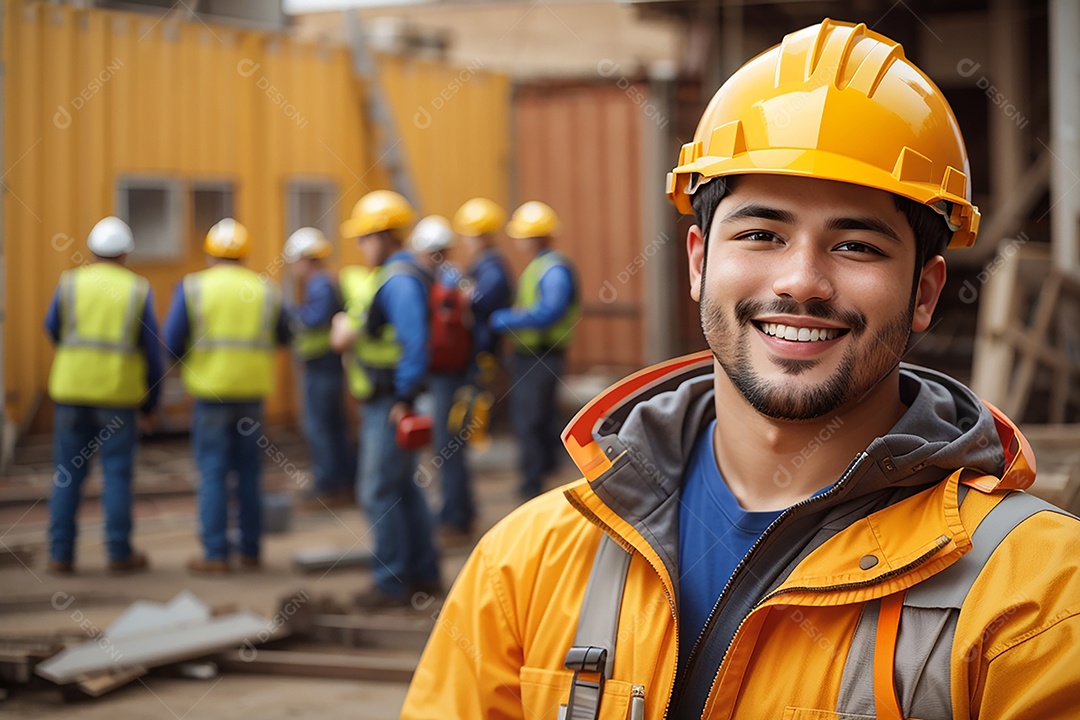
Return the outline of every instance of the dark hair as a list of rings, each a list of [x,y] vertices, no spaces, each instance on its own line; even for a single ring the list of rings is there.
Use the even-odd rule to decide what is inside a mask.
[[[905,197],[893,194],[896,209],[903,213],[914,233],[916,244],[915,282],[917,282],[921,270],[929,260],[943,252],[951,237],[952,233],[942,216],[930,207]],[[727,194],[733,190],[739,176],[735,175],[717,178],[705,184],[692,196],[691,201],[696,221],[706,239],[717,207]]]

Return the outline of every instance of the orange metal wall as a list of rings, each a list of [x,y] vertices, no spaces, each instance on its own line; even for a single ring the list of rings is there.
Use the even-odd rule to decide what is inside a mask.
[[[615,370],[639,369],[644,362],[643,333],[644,272],[634,262],[643,253],[641,212],[642,110],[632,102],[627,90],[613,85],[592,85],[519,87],[514,103],[517,201],[540,199],[555,208],[564,227],[555,247],[571,256],[579,269],[582,288],[583,316],[568,357],[572,368],[579,371],[601,366]],[[525,260],[514,251],[510,258],[519,273]],[[631,86],[642,94],[647,90]]]
[[[333,182],[340,196],[331,225],[335,227],[364,192],[385,185],[386,175],[371,141],[374,130],[363,112],[363,86],[354,77],[347,48],[299,43],[279,34],[141,15],[16,0],[4,3],[5,117],[4,231],[6,250],[5,402],[9,417],[21,421],[45,389],[53,349],[41,329],[44,313],[61,271],[85,261],[85,236],[98,219],[113,212],[117,178],[142,174],[188,182],[222,180],[233,182],[235,216],[250,229],[256,244],[248,265],[280,279],[287,219],[286,186],[295,179]],[[381,68],[424,212],[452,213],[460,201],[477,194],[506,198],[510,87],[505,78],[475,68],[464,81],[461,72],[428,63],[383,60]],[[197,236],[185,228],[185,256],[180,260],[131,266],[151,280],[161,320],[175,284],[186,273],[205,266]],[[293,416],[290,363],[283,353],[279,366],[279,391],[268,406],[272,418]],[[412,122],[413,113],[423,104],[440,106],[425,129]],[[343,263],[359,262],[357,249],[345,243],[340,254]]]
[[[479,62],[462,68],[448,67],[429,60],[385,57],[380,60],[380,82],[393,109],[408,169],[415,185],[419,203],[425,213],[441,214],[449,218],[467,200],[476,196],[485,196],[505,206],[509,201],[509,118],[512,86],[507,76],[485,71]]]

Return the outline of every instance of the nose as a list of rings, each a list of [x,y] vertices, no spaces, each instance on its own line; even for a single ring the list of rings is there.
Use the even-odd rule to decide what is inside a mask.
[[[774,293],[781,297],[787,297],[799,303],[830,300],[833,296],[833,285],[827,274],[827,262],[810,242],[790,246],[782,257],[776,259],[774,279],[772,286]]]

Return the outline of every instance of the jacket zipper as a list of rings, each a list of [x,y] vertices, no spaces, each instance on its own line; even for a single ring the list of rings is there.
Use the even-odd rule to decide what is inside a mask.
[[[675,670],[673,677],[678,671],[678,621],[676,605],[674,599],[663,582],[661,572],[651,560],[643,554],[638,552],[609,526],[598,518],[588,507],[574,499],[571,504],[575,506],[587,519],[602,530],[606,532],[628,552],[640,554],[646,560],[661,579],[661,583],[665,596],[668,601],[674,625],[675,651]],[[667,696],[663,717],[666,718],[673,695],[670,691]],[[644,686],[632,686],[641,688],[641,696],[642,714],[644,711]]]
[[[685,689],[685,685],[691,668],[705,636],[714,622],[733,582],[750,558],[772,532],[797,510],[809,504],[829,497],[837,492],[846,481],[868,456],[865,452],[861,452],[849,465],[838,481],[825,493],[809,498],[788,508],[775,520],[765,530],[739,562],[718,598],[692,648],[672,696],[680,696]],[[732,637],[721,661],[721,666],[750,612],[740,623]],[[665,708],[664,716],[666,720],[668,708]],[[713,694],[711,685],[709,695]],[[678,636],[676,631],[676,641]]]
[[[793,587],[775,591],[765,597],[757,604],[751,610],[738,626],[724,654],[724,660],[749,617],[771,599],[792,592],[809,592],[824,593],[842,590],[852,590],[879,584],[892,578],[908,572],[922,565],[948,545],[951,540],[948,536],[941,536],[935,547],[905,566],[885,573],[872,580],[868,581],[815,588],[811,587]],[[721,673],[717,672],[710,686],[708,697],[712,697]]]
[[[629,720],[644,720],[645,689],[643,685],[632,685],[631,690],[631,695],[629,711]]]

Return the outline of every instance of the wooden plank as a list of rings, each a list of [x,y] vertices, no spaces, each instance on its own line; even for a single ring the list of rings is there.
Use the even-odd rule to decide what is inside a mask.
[[[356,549],[328,548],[313,548],[299,551],[293,555],[292,560],[293,569],[301,573],[307,573],[326,572],[332,569],[338,569],[364,567],[370,566],[372,558],[372,552],[364,548]]]
[[[122,686],[144,675],[148,672],[146,668],[141,666],[135,666],[94,675],[78,681],[76,685],[80,691],[91,697],[97,698]]]
[[[339,655],[286,651],[260,650],[256,653],[235,651],[214,656],[214,660],[222,670],[245,673],[343,679],[357,681],[407,683],[411,681],[417,661],[368,655]]]
[[[1054,315],[1062,285],[1062,274],[1052,269],[1049,277],[1038,297],[1034,321],[1025,333],[1038,344],[1024,344],[1016,346],[1016,351],[1021,358],[1004,410],[1007,415],[1014,418],[1022,417],[1028,400],[1037,365],[1036,347],[1049,347],[1044,341]]]
[[[423,650],[434,627],[434,621],[428,617],[375,617],[364,615],[317,614],[312,616],[305,627],[315,641],[341,644],[350,647],[373,647]]]

